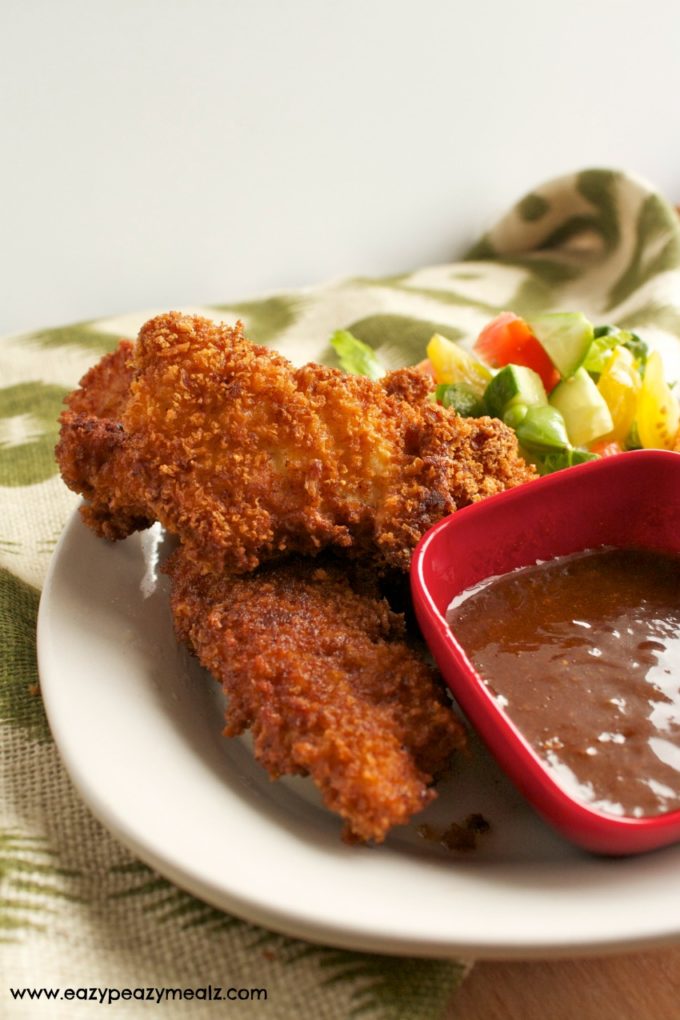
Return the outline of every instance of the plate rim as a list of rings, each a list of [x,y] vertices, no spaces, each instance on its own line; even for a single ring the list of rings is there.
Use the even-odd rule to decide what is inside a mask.
[[[119,810],[111,807],[90,782],[70,743],[60,729],[57,709],[59,684],[52,678],[54,669],[50,654],[51,636],[52,593],[60,571],[68,565],[68,546],[75,531],[84,527],[77,507],[69,518],[51,558],[40,601],[37,630],[38,664],[44,703],[54,741],[62,761],[79,795],[96,818],[123,844],[145,863],[180,887],[219,909],[232,913],[245,920],[288,936],[344,949],[394,955],[451,959],[543,959],[611,954],[678,944],[680,940],[680,919],[660,925],[657,930],[641,935],[631,931],[605,937],[560,938],[553,936],[539,938],[519,936],[511,942],[496,939],[415,938],[402,931],[389,934],[383,929],[368,930],[365,925],[352,926],[312,917],[308,909],[282,912],[253,895],[222,885],[218,888],[195,871],[190,864],[179,864],[171,854],[160,852],[150,836],[130,827]]]

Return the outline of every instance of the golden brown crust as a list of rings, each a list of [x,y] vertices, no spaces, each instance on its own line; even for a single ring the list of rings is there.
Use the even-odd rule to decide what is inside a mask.
[[[100,418],[119,421],[128,398],[133,374],[132,360],[133,344],[128,340],[122,339],[115,351],[101,358],[82,378],[77,389],[68,396],[65,401],[70,411]]]
[[[148,516],[149,506],[145,478],[141,487],[135,485],[135,474],[140,472],[140,464],[131,452],[129,440],[120,422],[90,415],[66,411],[61,416],[62,428],[56,454],[64,482],[73,490],[83,495],[87,501],[80,509],[84,522],[100,535],[111,540],[123,539],[135,531],[149,527],[154,521]]]
[[[148,515],[147,493],[141,490],[142,500],[134,494],[141,488],[133,484],[133,474],[140,469],[120,419],[129,396],[132,377],[131,356],[134,344],[122,339],[116,350],[106,355],[84,375],[78,386],[65,400],[68,409],[62,412],[60,438],[55,451],[64,482],[74,491],[83,495],[89,501],[80,509],[84,521],[100,535],[112,540],[124,538],[134,531],[148,527],[153,521]]]
[[[432,670],[405,642],[403,622],[380,597],[370,572],[376,565],[406,570],[413,547],[427,528],[451,510],[534,477],[518,455],[514,435],[495,419],[464,420],[427,400],[433,382],[418,370],[399,370],[376,383],[316,365],[296,369],[280,355],[249,343],[240,330],[172,313],[147,322],[134,349],[126,342],[91,370],[68,400],[57,452],[65,482],[86,497],[84,520],[100,534],[115,540],[158,519],[183,543],[169,565],[175,629],[222,684],[228,696],[227,734],[253,728],[256,755],[273,778],[286,773],[310,773],[328,805],[346,820],[345,838],[381,841],[392,826],[404,823],[434,797],[430,782],[465,739]],[[278,562],[246,576],[233,576],[290,553],[316,554],[327,547],[345,550],[356,557],[343,567],[327,559]]]
[[[134,376],[122,419],[125,435],[108,467],[100,466],[80,490],[94,503],[90,523],[105,535],[125,534],[135,518],[158,519],[184,542],[188,557],[202,570],[246,572],[262,562],[291,552],[314,554],[328,546],[341,547],[406,570],[415,543],[432,524],[454,509],[534,477],[518,454],[514,434],[496,419],[468,420],[422,399],[432,384],[417,372],[394,373],[380,383],[313,364],[296,369],[280,355],[246,341],[240,327],[219,326],[205,319],[168,312],[143,326],[134,352]],[[73,459],[69,446],[87,438],[81,423],[64,415],[60,460]],[[76,473],[65,471],[68,484],[77,489]]]
[[[400,398],[415,406],[426,400],[434,392],[435,384],[432,376],[415,367],[397,369],[387,374],[380,382],[386,393]]]
[[[266,567],[247,577],[221,577],[199,573],[181,548],[167,565],[172,581],[171,606],[178,636],[194,650],[202,664],[220,681],[228,698],[226,735],[233,736],[252,728],[256,757],[274,779],[284,774],[310,774],[328,806],[346,821],[345,838],[382,841],[390,827],[405,823],[436,795],[428,785],[465,741],[462,726],[454,716],[432,670],[405,644],[403,618],[393,613],[364,577],[353,585],[339,564],[299,561]]]

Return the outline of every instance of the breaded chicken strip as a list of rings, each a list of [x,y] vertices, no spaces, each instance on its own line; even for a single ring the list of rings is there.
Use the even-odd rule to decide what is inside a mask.
[[[79,387],[66,398],[65,402],[71,412],[119,422],[129,397],[133,374],[132,356],[134,347],[131,341],[123,339],[112,353],[104,355],[85,375],[80,381]]]
[[[457,508],[532,478],[533,472],[518,455],[514,434],[495,418],[467,419],[412,395],[424,393],[424,383],[417,373],[398,373],[378,383],[314,364],[295,369],[283,356],[245,340],[239,323],[234,329],[200,318],[167,313],[144,325],[133,353],[133,380],[117,434],[112,434],[111,421],[72,410],[63,413],[58,457],[66,483],[88,499],[87,522],[107,538],[123,537],[143,519],[157,520],[181,539],[188,557],[202,570],[245,572],[288,552],[313,554],[330,545],[376,556],[378,561],[405,569],[416,542],[433,523]]]
[[[127,340],[121,340],[117,349],[104,357],[85,374],[79,385],[66,399],[68,410],[62,414],[62,437],[56,451],[63,479],[70,488],[84,496],[89,501],[81,510],[84,520],[99,533],[110,539],[124,538],[134,531],[149,527],[155,519],[148,516],[149,507],[144,499],[135,504],[128,489],[126,471],[134,471],[134,458],[128,456],[129,444],[121,419],[129,398],[133,373],[132,360],[133,344]],[[113,516],[100,494],[105,486],[110,492],[110,499],[121,508]]]
[[[405,643],[403,618],[393,612],[366,578],[350,585],[346,571],[336,564],[300,560],[266,567],[245,578],[201,574],[180,547],[166,568],[172,580],[171,605],[177,633],[222,685],[228,699],[226,735],[234,736],[252,728],[256,756],[274,780],[284,774],[309,774],[321,792],[326,805],[345,819],[345,838],[381,842],[391,827],[405,823],[436,795],[429,785],[464,741],[464,731],[448,705],[433,670]]]
[[[301,560],[237,579],[199,574],[180,548],[169,567],[173,580],[172,602],[177,631],[222,683],[229,697],[226,732],[231,736],[252,727],[259,759],[274,779],[285,773],[311,773],[329,806],[346,820],[345,838],[381,841],[391,826],[405,822],[436,795],[428,785],[464,740],[463,729],[452,714],[431,669],[404,643],[403,621],[379,596],[374,578],[356,564],[319,564]],[[114,467],[123,486],[129,448],[121,421],[132,381],[131,344],[123,340],[116,352],[101,359],[68,399],[71,438],[80,435],[80,441],[62,444],[62,469],[71,478],[92,479]],[[386,385],[394,397],[413,402],[425,399],[431,384],[427,377],[405,370],[391,374]],[[118,526],[121,532],[148,524],[140,505],[138,515],[95,518],[96,500],[86,511],[99,531]],[[117,499],[130,499],[124,488]]]

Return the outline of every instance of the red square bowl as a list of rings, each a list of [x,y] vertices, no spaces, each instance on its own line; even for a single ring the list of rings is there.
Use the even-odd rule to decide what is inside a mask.
[[[642,818],[608,815],[572,797],[558,782],[547,765],[505,713],[481,679],[445,620],[447,608],[456,595],[484,579],[544,560],[602,546],[645,549],[680,554],[680,455],[668,451],[636,451],[570,468],[474,504],[441,521],[424,536],[413,555],[411,585],[416,613],[424,636],[454,696],[501,766],[544,818],[576,844],[598,853],[623,854],[646,851],[680,840],[680,810]]]

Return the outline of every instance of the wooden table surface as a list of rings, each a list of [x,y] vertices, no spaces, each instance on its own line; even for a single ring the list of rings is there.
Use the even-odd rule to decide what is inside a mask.
[[[536,962],[479,962],[458,992],[446,1020],[680,1020],[680,946],[631,955]]]

